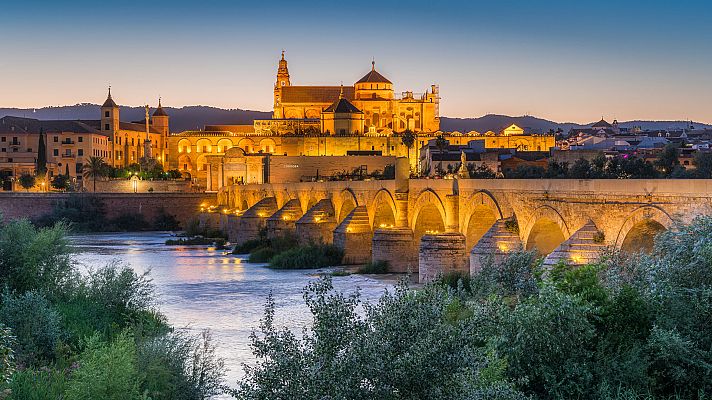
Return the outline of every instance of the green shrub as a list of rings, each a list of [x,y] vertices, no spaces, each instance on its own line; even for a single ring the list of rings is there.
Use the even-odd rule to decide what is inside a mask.
[[[334,245],[328,244],[310,244],[308,245],[296,247],[276,255],[272,259],[269,266],[276,269],[306,269],[340,265],[343,258],[343,251]]]
[[[151,229],[151,225],[145,218],[143,214],[137,213],[125,213],[118,216],[110,221],[111,230],[131,232],[132,231],[145,231]]]
[[[12,394],[10,398],[14,400],[36,400],[65,399],[64,394],[68,386],[67,372],[48,368],[36,369],[29,368],[16,372],[13,376],[8,386]]]
[[[270,243],[265,240],[261,239],[252,239],[240,244],[236,245],[231,254],[240,255],[247,254],[251,253],[255,249],[267,246]]]
[[[0,323],[0,384],[9,382],[11,377],[15,371],[16,364],[15,359],[14,349],[17,345],[15,337],[12,335],[12,331],[7,327]],[[1,394],[0,398],[2,398]]]
[[[73,267],[70,255],[72,250],[66,237],[67,231],[67,226],[61,223],[49,228],[36,229],[28,220],[17,220],[0,227],[0,286],[22,293],[32,290],[38,290],[49,293],[55,293],[62,290],[63,285],[73,278]]]
[[[155,230],[168,231],[174,231],[180,229],[180,223],[174,215],[170,214],[161,206],[153,222],[153,227]]]
[[[13,296],[6,293],[2,297],[2,306],[0,310],[0,322],[11,329],[16,338],[16,348],[14,349],[17,359],[25,365],[37,365],[40,361],[53,359],[55,348],[62,338],[61,320],[59,314],[44,296],[34,291],[30,291],[17,296]]]
[[[215,348],[208,330],[197,336],[188,335],[184,330],[167,334],[143,341],[138,346],[138,366],[144,377],[141,386],[142,392],[148,395],[153,400],[202,400],[222,393],[221,384],[225,371],[223,362],[215,356]]]
[[[136,359],[136,348],[133,337],[125,333],[116,337],[114,341],[109,343],[101,341],[97,335],[90,338],[80,358],[79,366],[72,376],[66,394],[66,400],[85,400],[94,399],[117,400],[137,400],[142,398],[139,393],[140,385],[140,379]]]
[[[248,261],[251,263],[269,263],[276,254],[274,250],[270,247],[261,247],[259,248],[253,249],[250,253]]]
[[[479,298],[485,298],[492,295],[498,295],[515,301],[523,297],[530,296],[538,292],[536,273],[538,265],[537,254],[533,251],[515,251],[508,254],[498,262],[495,262],[494,256],[486,257],[483,261],[482,269],[475,276],[471,277],[470,287],[473,295]]]
[[[453,289],[457,289],[461,287],[465,290],[470,290],[471,283],[471,279],[469,273],[462,272],[458,271],[451,271],[439,277],[437,283],[444,285]]]
[[[363,266],[358,269],[358,273],[363,274],[385,274],[389,272],[389,265],[388,261],[380,260],[373,262],[373,261]]]
[[[65,222],[71,224],[73,230],[83,232],[105,231],[107,228],[105,206],[101,198],[95,195],[79,194],[70,194],[66,200],[57,202],[52,212],[39,218],[35,223],[39,226],[49,227],[54,225],[59,222]]]

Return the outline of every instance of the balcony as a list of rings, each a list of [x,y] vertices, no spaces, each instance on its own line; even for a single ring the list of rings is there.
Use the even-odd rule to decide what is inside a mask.
[[[75,158],[76,156],[76,154],[74,153],[62,153],[61,156],[61,158]]]
[[[65,139],[60,142],[63,145],[72,145],[76,143],[73,140],[69,139]]]

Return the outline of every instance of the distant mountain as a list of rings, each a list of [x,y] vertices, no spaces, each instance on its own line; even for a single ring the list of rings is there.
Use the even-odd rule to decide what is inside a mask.
[[[206,106],[186,106],[179,108],[164,107],[165,111],[169,114],[171,131],[176,132],[201,129],[207,124],[217,125],[222,124],[252,124],[254,119],[270,119],[273,112],[267,112],[236,109],[224,109]],[[83,103],[71,106],[48,107],[33,109],[0,108],[0,116],[14,116],[32,118],[43,120],[54,119],[100,119],[100,105]],[[120,117],[122,121],[138,121],[145,119],[145,109],[141,107],[120,106]]]
[[[272,112],[235,109],[224,109],[206,106],[185,106],[179,108],[163,107],[171,118],[170,123],[172,132],[200,129],[207,125],[251,124],[256,119],[268,119],[272,117]],[[566,133],[572,128],[578,128],[587,126],[569,122],[561,123],[531,116],[512,117],[504,115],[489,114],[475,118],[461,118],[441,117],[441,130],[446,131],[468,132],[474,130],[482,133],[491,130],[497,132],[513,123],[532,132],[547,132],[551,129],[555,130],[560,128]],[[49,119],[100,119],[100,105],[84,103],[71,106],[46,107],[34,109],[0,108],[0,116],[15,116],[33,118],[44,120]],[[644,129],[680,129],[689,126],[689,121],[628,121],[619,123],[621,127],[640,126]],[[141,107],[134,107],[122,106],[120,116],[123,121],[136,121],[143,120],[146,111]],[[693,122],[693,126],[700,128],[712,128],[712,125]]]
[[[489,114],[484,116],[476,118],[459,118],[441,117],[441,130],[446,131],[457,131],[465,133],[474,130],[482,133],[490,130],[497,132],[510,125],[515,124],[529,131],[538,132],[547,132],[551,129],[556,130],[560,127],[564,132],[568,132],[572,128],[580,128],[589,126],[598,121],[594,121],[588,124],[579,124],[567,122],[561,123],[531,116],[526,116],[514,117],[503,115]],[[654,130],[661,129],[679,129],[686,128],[690,125],[689,121],[648,121],[636,120],[632,121],[619,122],[620,127],[625,128],[630,128],[638,126],[645,130],[646,129]],[[712,125],[695,122],[691,124],[696,128],[712,128]]]

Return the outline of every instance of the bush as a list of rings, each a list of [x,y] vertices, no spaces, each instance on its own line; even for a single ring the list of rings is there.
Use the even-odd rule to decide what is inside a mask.
[[[269,242],[265,239],[252,239],[240,244],[236,245],[232,253],[238,255],[248,254],[255,250],[259,248],[265,247],[269,245]]]
[[[76,400],[103,399],[108,400],[137,400],[142,398],[139,393],[140,380],[136,362],[136,349],[133,338],[125,333],[120,335],[113,341],[109,343],[103,342],[96,335],[90,338],[84,351],[80,358],[79,367],[73,374],[66,393],[66,400]]]
[[[251,263],[269,263],[276,254],[272,248],[268,247],[260,247],[253,250],[250,253],[248,261]]]
[[[16,364],[15,361],[15,356],[13,348],[17,346],[15,337],[12,334],[11,330],[2,324],[0,324],[0,384],[9,382],[11,377],[15,371]],[[1,393],[0,398],[2,398]]]
[[[209,331],[203,331],[199,336],[192,336],[183,331],[178,331],[144,341],[138,345],[138,366],[144,377],[141,388],[144,393],[154,400],[201,400],[223,393],[221,384],[225,371],[223,362],[215,356],[215,348]]]
[[[449,287],[453,289],[458,289],[461,287],[465,290],[469,290],[471,285],[471,279],[469,273],[466,273],[458,271],[452,271],[440,276],[436,282],[436,284],[444,285],[445,287]]]
[[[126,213],[118,216],[110,221],[111,229],[109,230],[116,231],[124,231],[128,232],[133,231],[141,231],[150,230],[151,226],[142,214],[136,213]]]
[[[153,222],[153,228],[157,230],[168,231],[174,231],[180,229],[180,223],[174,215],[167,213],[164,208],[160,208]]]
[[[538,293],[536,274],[538,265],[537,254],[533,251],[516,251],[508,254],[497,263],[493,256],[484,259],[481,271],[471,279],[470,288],[473,295],[478,298],[485,298],[492,295],[497,295],[515,301]]]
[[[107,228],[105,206],[102,200],[97,195],[76,194],[72,194],[64,201],[58,202],[55,206],[52,212],[39,218],[35,223],[39,226],[49,227],[54,225],[59,222],[69,223],[74,231],[89,232],[105,231]]]
[[[13,376],[8,388],[12,394],[10,398],[14,400],[34,400],[65,399],[64,394],[68,385],[67,373],[63,371],[53,369],[43,368],[41,369],[26,369],[16,372]]]
[[[296,247],[281,253],[274,256],[270,262],[270,267],[277,269],[306,269],[340,265],[343,258],[343,251],[334,245],[328,244],[310,244],[308,245]]]
[[[358,273],[363,274],[385,274],[389,272],[389,263],[383,260],[379,260],[374,262],[373,261],[358,269]]]
[[[63,335],[60,316],[52,307],[45,297],[33,290],[17,296],[13,296],[6,293],[2,297],[2,306],[0,310],[0,322],[11,329],[16,338],[16,347],[14,351],[19,362],[28,365],[37,365],[40,361],[53,359],[55,350]]]
[[[58,292],[72,277],[73,265],[70,257],[71,249],[66,238],[67,226],[63,224],[58,224],[53,227],[37,229],[27,220],[17,220],[0,227],[0,285],[10,290],[22,293],[32,290],[38,290],[50,293]]]

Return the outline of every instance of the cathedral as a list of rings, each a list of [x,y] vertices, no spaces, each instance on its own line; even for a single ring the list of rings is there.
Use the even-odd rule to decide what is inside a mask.
[[[302,86],[292,85],[287,63],[282,51],[274,87],[274,100],[273,123],[278,125],[280,121],[303,120],[308,127],[310,122],[318,126],[321,133],[328,133],[336,135],[373,133],[386,134],[403,132],[407,130],[414,132],[435,132],[439,130],[439,94],[437,85],[432,85],[424,94],[416,94],[409,90],[397,95],[394,91],[393,83],[377,71],[373,61],[369,72],[351,86]]]

